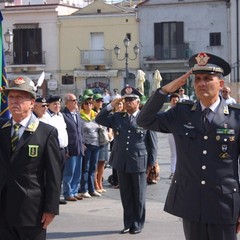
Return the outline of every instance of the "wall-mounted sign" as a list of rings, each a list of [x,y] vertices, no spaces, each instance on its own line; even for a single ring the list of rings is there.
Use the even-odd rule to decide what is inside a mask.
[[[47,86],[49,90],[53,91],[57,89],[58,85],[58,83],[56,79],[51,79],[47,82]]]

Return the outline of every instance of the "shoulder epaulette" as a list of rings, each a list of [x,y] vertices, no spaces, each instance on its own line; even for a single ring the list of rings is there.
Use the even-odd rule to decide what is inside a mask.
[[[229,104],[228,106],[229,108],[240,109],[240,104]]]
[[[176,103],[178,104],[191,105],[191,107],[194,103],[194,101],[190,100],[186,100],[188,99],[184,100],[181,100],[183,101]]]

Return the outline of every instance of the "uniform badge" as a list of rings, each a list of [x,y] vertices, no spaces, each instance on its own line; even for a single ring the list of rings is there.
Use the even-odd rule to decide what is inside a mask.
[[[222,146],[222,153],[219,154],[219,157],[223,159],[225,159],[229,157],[229,154],[227,152],[228,146],[224,144]]]
[[[131,87],[127,87],[125,90],[126,94],[131,94],[133,90]]]
[[[206,66],[208,64],[208,60],[211,58],[205,53],[202,52],[198,54],[196,58],[195,56],[196,61],[199,66]]]
[[[227,145],[223,144],[225,145],[222,145],[222,151],[225,152],[227,151]]]
[[[37,145],[28,145],[29,151],[28,155],[31,157],[37,157],[38,155],[38,150],[39,146]]]
[[[235,141],[235,136],[229,136],[229,140],[230,142]]]
[[[229,155],[226,151],[225,153],[220,153],[219,157],[223,159],[225,159],[229,157]]]
[[[20,85],[26,82],[25,81],[22,77],[20,77],[14,80],[14,81],[16,85]]]
[[[218,134],[216,137],[217,142],[218,141],[220,140],[220,136]]]

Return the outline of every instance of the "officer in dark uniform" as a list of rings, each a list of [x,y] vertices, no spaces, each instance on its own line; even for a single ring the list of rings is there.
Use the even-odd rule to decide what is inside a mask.
[[[238,161],[240,145],[240,110],[238,105],[227,106],[218,93],[224,85],[224,81],[223,77],[229,74],[231,69],[228,63],[219,57],[206,53],[200,53],[190,57],[189,64],[192,70],[159,89],[155,93],[146,104],[139,115],[137,122],[141,127],[152,130],[163,132],[172,133],[175,139],[177,152],[177,161],[176,170],[169,190],[164,209],[168,212],[179,217],[183,218],[183,226],[186,240],[237,240],[236,233],[240,230],[239,223],[240,200],[239,191]],[[195,78],[194,87],[198,102],[193,102],[187,101],[179,103],[168,111],[159,113],[168,94],[175,91],[186,83],[187,79],[193,73]]]
[[[153,135],[151,131],[145,130],[136,124],[136,119],[139,114],[139,107],[140,101],[139,96],[142,94],[132,87],[126,87],[121,92],[122,98],[118,98],[114,100],[109,104],[97,115],[96,122],[102,125],[113,129],[115,137],[112,152],[112,157],[113,161],[112,164],[113,168],[117,170],[119,179],[119,184],[121,199],[124,211],[124,228],[120,233],[128,233],[135,234],[140,233],[144,225],[145,219],[145,206],[146,184],[146,175],[147,169],[154,165],[157,153],[157,149],[155,135]],[[112,114],[112,110],[124,97],[124,106],[127,112],[116,112]]]

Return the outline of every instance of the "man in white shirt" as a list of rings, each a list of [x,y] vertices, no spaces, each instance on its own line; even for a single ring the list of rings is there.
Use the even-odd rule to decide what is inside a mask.
[[[61,160],[61,172],[63,176],[64,165],[65,166],[66,153],[65,149],[68,145],[68,136],[66,128],[67,128],[64,118],[61,112],[60,113],[61,107],[61,101],[62,101],[61,97],[57,96],[53,96],[48,99],[48,108],[47,113],[48,119],[48,123],[56,128],[57,128],[58,134],[58,138],[60,146],[62,159]],[[66,204],[66,201],[62,200],[60,200],[60,204]]]
[[[231,104],[236,104],[236,100],[230,96],[231,90],[229,87],[224,86],[222,90],[221,89],[221,94],[223,98],[229,106],[230,103]]]
[[[180,87],[179,90],[180,101],[184,100],[182,99],[187,99],[188,101],[189,97],[189,96],[185,94],[185,92],[184,88]]]
[[[41,97],[39,99],[38,97],[35,101],[33,109],[33,114],[37,117],[38,117],[39,120],[43,122],[48,123],[48,116],[46,114],[47,108],[48,110],[48,105],[46,99]]]

